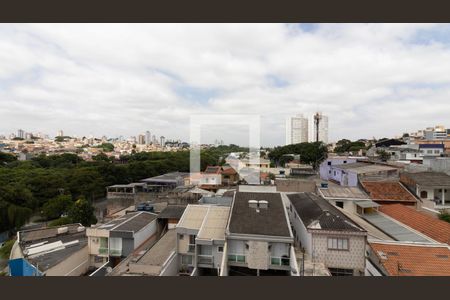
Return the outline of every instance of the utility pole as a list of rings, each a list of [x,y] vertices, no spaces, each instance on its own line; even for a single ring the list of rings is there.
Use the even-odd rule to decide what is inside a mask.
[[[322,117],[322,116],[318,111],[314,116],[314,121],[316,132],[316,136],[315,138],[317,143],[319,140],[319,124]]]

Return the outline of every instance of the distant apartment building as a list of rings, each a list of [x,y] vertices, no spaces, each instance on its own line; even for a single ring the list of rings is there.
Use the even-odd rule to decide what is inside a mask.
[[[64,136],[63,130],[59,130],[57,134],[58,137],[60,137]]]
[[[163,148],[165,145],[165,138],[166,137],[162,136],[160,138],[160,144]]]
[[[328,144],[328,116],[324,115],[320,112],[317,112],[313,117],[313,136],[312,140],[313,142],[320,141],[326,144]]]
[[[150,131],[146,131],[145,136],[145,143],[146,145],[150,145],[151,143],[151,135]]]
[[[138,144],[143,145],[146,143],[145,137],[147,136],[141,134],[139,135],[138,136]]]
[[[18,132],[17,137],[23,139],[25,138],[25,131],[21,129],[19,129]]]
[[[443,144],[420,144],[418,145],[419,147],[420,153],[422,157],[437,157],[442,156],[445,152],[445,145]]]
[[[286,145],[308,142],[309,131],[308,130],[308,119],[301,114],[297,114],[297,115],[293,117],[289,117],[286,121]]]
[[[287,195],[290,202],[288,213],[292,224],[296,243],[312,258],[313,263],[323,263],[328,269],[333,276],[363,276],[365,269],[365,256],[367,236],[367,232],[326,200],[312,193],[297,193]]]

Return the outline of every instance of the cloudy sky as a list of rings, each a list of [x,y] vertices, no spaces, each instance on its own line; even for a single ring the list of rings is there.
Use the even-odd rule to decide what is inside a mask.
[[[53,137],[60,128],[68,135],[125,136],[137,135],[148,130],[158,135],[189,141],[189,119],[192,114],[261,114],[261,144],[277,145],[285,143],[285,117],[299,113],[309,115],[318,110],[329,116],[330,140],[392,136],[439,124],[450,126],[450,26],[434,24],[181,24],[0,24],[0,134],[8,134],[21,128],[27,131],[47,133]],[[227,143],[240,143],[248,137],[248,128],[224,125],[207,129],[209,142],[217,137]]]

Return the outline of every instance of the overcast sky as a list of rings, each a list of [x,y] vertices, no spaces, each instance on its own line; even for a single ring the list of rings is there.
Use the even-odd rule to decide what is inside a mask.
[[[309,115],[318,110],[329,116],[330,142],[346,137],[351,139],[392,136],[439,124],[450,126],[450,26],[429,24],[289,24],[67,24],[0,24],[0,134],[8,134],[20,128],[33,132],[43,132],[53,136],[62,128],[66,135],[125,136],[137,135],[146,131],[170,138],[189,140],[189,115],[202,113],[261,114],[261,144],[278,145],[285,143],[285,117],[299,113]],[[221,138],[225,143],[244,143],[248,135],[235,126],[228,127],[224,124],[221,128],[211,127],[207,143]]]

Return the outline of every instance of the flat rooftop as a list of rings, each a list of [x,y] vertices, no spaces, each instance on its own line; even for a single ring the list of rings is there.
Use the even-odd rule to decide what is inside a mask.
[[[207,240],[220,240],[225,241],[225,232],[230,211],[230,207],[224,206],[209,206],[208,210],[200,230],[197,236],[198,239]]]
[[[162,210],[160,214],[158,214],[157,218],[160,219],[180,219],[182,216],[186,208],[186,206],[180,205],[168,205],[167,207]]]
[[[168,259],[172,252],[176,250],[176,230],[172,229],[166,232],[163,237],[162,237],[135,263],[139,264],[155,266],[162,266],[167,259]]]
[[[172,173],[168,173],[161,175],[152,177],[140,180],[142,182],[174,182],[189,176],[189,173],[187,172],[170,172]]]
[[[269,192],[277,193],[276,188],[276,186],[255,185],[254,185],[239,185],[238,187],[238,191],[241,192],[252,192],[271,193]]]
[[[229,225],[229,232],[238,234],[261,235],[287,237],[291,237],[291,235],[283,202],[280,193],[248,192],[240,191],[236,193],[232,207],[232,210]],[[260,208],[259,212],[254,208],[250,207],[248,201],[251,200],[255,200],[259,201],[264,200],[268,202],[268,208]]]
[[[371,173],[375,172],[388,171],[394,171],[398,170],[397,168],[384,165],[373,164],[369,163],[357,162],[358,163],[353,163],[343,164],[332,166],[332,167],[353,172],[359,174]]]
[[[330,187],[328,188],[320,188],[319,191],[322,195],[322,196],[326,198],[341,199],[369,199],[369,196],[362,190],[357,187]]]

